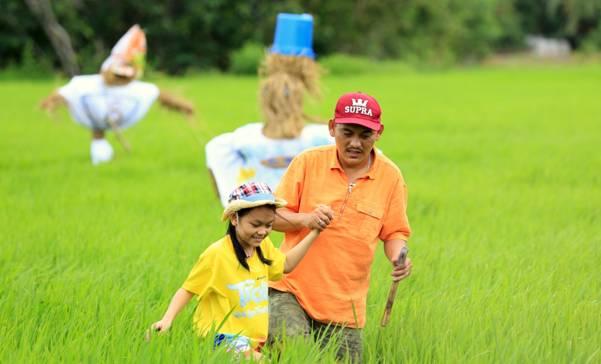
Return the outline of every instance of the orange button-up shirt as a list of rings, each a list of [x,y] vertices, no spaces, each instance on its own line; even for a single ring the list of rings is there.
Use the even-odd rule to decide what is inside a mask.
[[[320,322],[331,322],[352,327],[363,327],[365,323],[367,294],[369,286],[370,270],[378,240],[386,241],[398,239],[407,240],[411,233],[406,213],[407,199],[406,185],[398,167],[382,154],[372,152],[372,164],[366,175],[350,183],[337,158],[336,145],[308,149],[292,161],[275,194],[288,202],[287,208],[295,212],[307,213],[312,211],[320,204],[330,205],[334,212],[334,220],[319,236],[294,271],[284,276],[283,280],[271,284],[272,288],[293,293],[309,316]],[[287,231],[281,250],[286,252],[298,243],[310,230]]]

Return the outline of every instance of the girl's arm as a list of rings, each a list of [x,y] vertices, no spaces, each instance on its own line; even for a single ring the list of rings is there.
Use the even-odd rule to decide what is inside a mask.
[[[154,330],[163,332],[169,329],[172,323],[172,322],[179,313],[186,305],[194,295],[194,294],[182,288],[180,288],[175,294],[172,299],[170,303],[166,312],[161,320],[151,325]]]
[[[304,238],[295,246],[292,249],[285,253],[286,257],[284,268],[284,273],[289,273],[297,266],[300,261],[304,256],[313,242],[319,234],[320,230],[311,230],[308,235]]]

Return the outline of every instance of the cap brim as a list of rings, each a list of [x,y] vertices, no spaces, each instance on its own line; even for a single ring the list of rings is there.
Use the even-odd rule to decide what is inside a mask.
[[[285,200],[276,198],[275,200],[260,200],[254,201],[236,200],[229,203],[223,212],[222,217],[222,221],[226,221],[235,213],[240,210],[248,208],[252,208],[265,205],[273,205],[277,208],[283,207],[287,205],[287,203]]]
[[[366,127],[375,131],[379,131],[381,129],[382,125],[381,123],[374,122],[366,119],[360,118],[336,118],[335,117],[334,122],[338,124],[353,124],[360,125]]]

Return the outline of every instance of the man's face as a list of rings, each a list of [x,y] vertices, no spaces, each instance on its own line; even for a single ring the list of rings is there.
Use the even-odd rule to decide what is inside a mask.
[[[334,121],[330,121],[329,128],[331,136],[335,138],[339,160],[343,168],[357,168],[365,166],[368,162],[369,155],[375,143],[381,135],[381,131],[377,132],[364,126],[353,124],[335,124]]]

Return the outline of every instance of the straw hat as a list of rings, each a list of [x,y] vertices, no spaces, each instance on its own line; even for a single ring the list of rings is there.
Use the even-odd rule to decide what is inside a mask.
[[[242,209],[251,208],[266,205],[273,205],[277,208],[286,206],[287,202],[282,199],[276,198],[267,184],[262,182],[249,182],[238,187],[231,193],[228,199],[228,204],[224,210],[222,216],[222,221],[226,221],[237,212]]]

